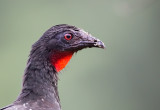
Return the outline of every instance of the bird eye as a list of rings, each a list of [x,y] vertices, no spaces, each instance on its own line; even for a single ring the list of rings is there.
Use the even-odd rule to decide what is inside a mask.
[[[65,34],[64,38],[67,40],[71,40],[72,39],[72,35],[70,34]]]

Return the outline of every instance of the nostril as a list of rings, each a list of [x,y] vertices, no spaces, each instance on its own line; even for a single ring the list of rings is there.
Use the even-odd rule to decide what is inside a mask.
[[[94,41],[95,42],[97,42],[96,38]]]

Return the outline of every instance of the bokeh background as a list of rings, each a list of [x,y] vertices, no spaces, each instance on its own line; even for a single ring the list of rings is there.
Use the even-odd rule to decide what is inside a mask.
[[[64,23],[73,25],[82,28],[103,41],[107,47],[105,50],[95,48],[82,50],[75,55],[74,56],[68,65],[59,75],[59,90],[62,107],[62,110],[160,110],[160,0],[0,0],[0,108],[12,103],[17,97],[21,89],[22,78],[31,46],[47,29],[54,25]]]

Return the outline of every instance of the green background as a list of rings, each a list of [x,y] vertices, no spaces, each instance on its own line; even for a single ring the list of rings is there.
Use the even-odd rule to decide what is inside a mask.
[[[62,107],[62,110],[160,110],[160,0],[0,0],[0,108],[12,103],[17,97],[21,89],[22,76],[25,68],[31,46],[47,29],[54,25],[66,23],[82,28],[103,41],[107,47],[105,50],[95,48],[82,50],[75,55],[67,66],[59,75],[59,90]]]

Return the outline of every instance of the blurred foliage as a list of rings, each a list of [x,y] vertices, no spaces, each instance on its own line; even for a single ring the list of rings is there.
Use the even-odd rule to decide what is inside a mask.
[[[59,91],[63,110],[140,110],[160,110],[160,106],[159,102],[160,96],[160,37],[160,0],[99,0],[95,1],[91,0],[0,0],[0,77],[0,108],[12,103],[17,97],[21,88],[22,76],[24,71],[31,46],[47,29],[54,25],[64,23],[74,25],[92,33],[92,35],[104,41],[107,47],[105,50],[95,48],[93,49],[86,49],[79,52],[72,59],[67,67],[63,70],[59,76]]]

